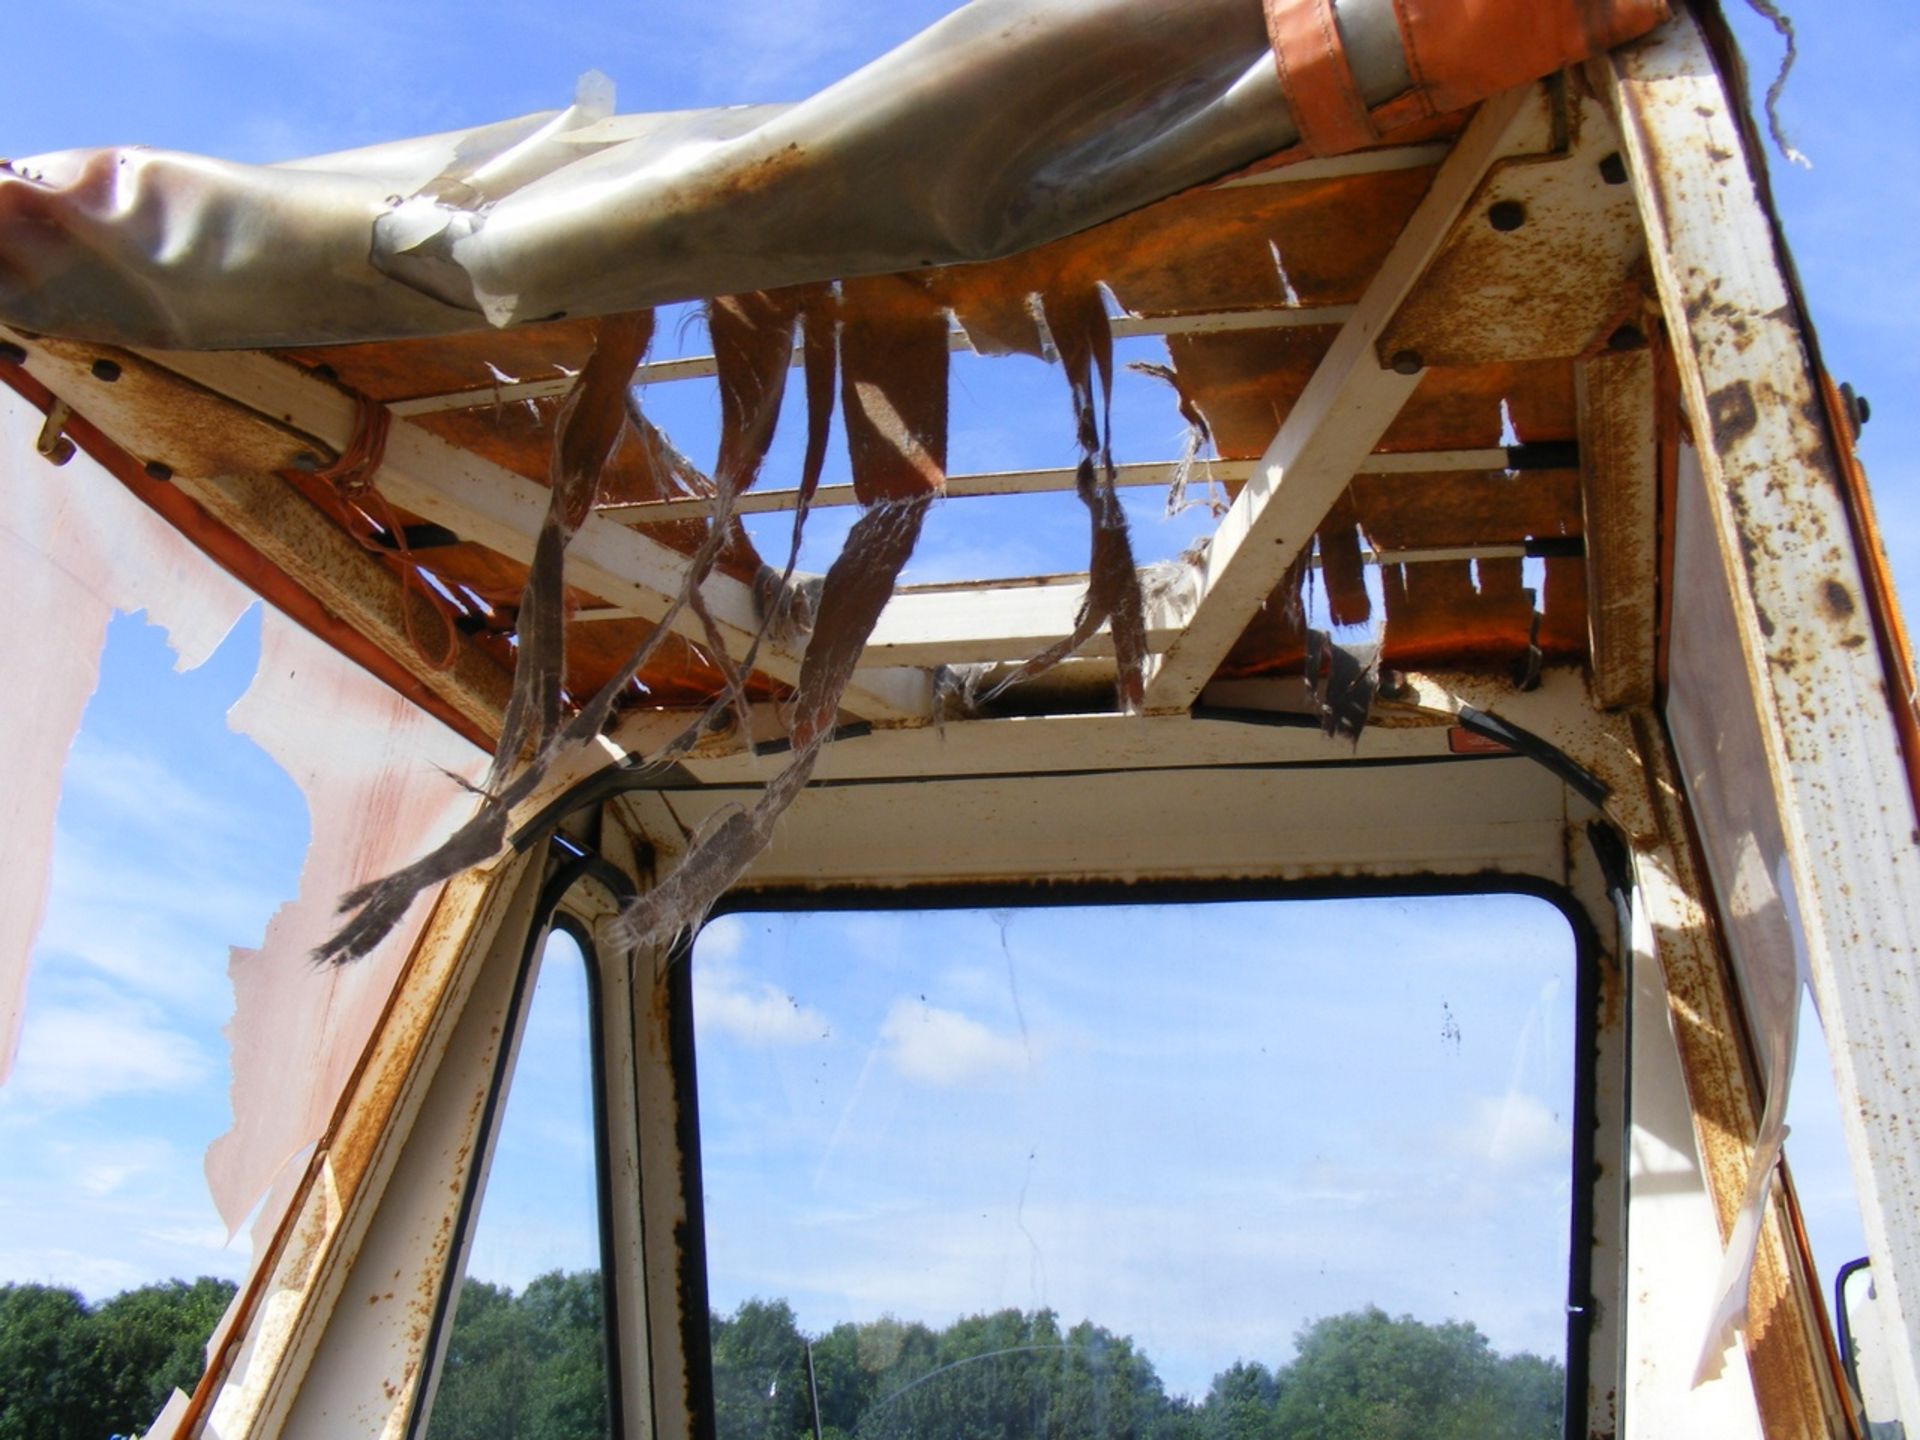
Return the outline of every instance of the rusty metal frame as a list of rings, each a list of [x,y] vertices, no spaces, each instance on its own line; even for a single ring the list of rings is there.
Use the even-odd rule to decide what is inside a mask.
[[[1764,198],[1764,164],[1733,103],[1738,93],[1699,22],[1684,13],[1671,25],[1592,68],[1619,121],[1665,317],[1672,330],[1683,404],[1700,446],[1710,508],[1757,722],[1765,738],[1814,989],[1820,1005],[1878,1292],[1905,1344],[1893,1358],[1900,1413],[1909,1426],[1920,1425],[1920,1271],[1920,1140],[1910,1122],[1920,1063],[1910,1038],[1920,1007],[1920,861],[1914,795],[1887,780],[1907,773],[1896,706],[1904,704],[1911,678],[1886,671],[1885,628],[1861,536],[1871,529],[1845,483],[1844,468],[1808,342],[1810,332]]]
[[[1744,1014],[1714,896],[1664,722],[1648,708],[1602,713],[1591,708],[1564,674],[1524,694],[1483,676],[1410,676],[1403,704],[1441,714],[1494,711],[1589,773],[1606,792],[1604,810],[1626,845],[1633,867],[1633,921],[1646,974],[1633,977],[1637,1007],[1657,972],[1668,1039],[1635,1032],[1635,1073],[1667,1066],[1682,1079],[1689,1104],[1691,1159],[1719,1241],[1728,1238],[1743,1196],[1762,1109]],[[1687,1216],[1628,1217],[1664,1256],[1679,1257],[1672,1288],[1697,1295],[1697,1310],[1663,1288],[1631,1287],[1622,1435],[1650,1437],[1671,1434],[1681,1424],[1751,1424],[1768,1439],[1847,1435],[1849,1423],[1826,1325],[1820,1285],[1807,1266],[1790,1187],[1776,1184],[1762,1226],[1752,1285],[1743,1374],[1733,1374],[1733,1385],[1750,1391],[1750,1401],[1731,1399],[1728,1378],[1693,1388],[1693,1358],[1706,1333],[1711,1305],[1712,1264],[1702,1286],[1687,1280]],[[1635,1094],[1634,1107],[1657,1112],[1672,1096]]]

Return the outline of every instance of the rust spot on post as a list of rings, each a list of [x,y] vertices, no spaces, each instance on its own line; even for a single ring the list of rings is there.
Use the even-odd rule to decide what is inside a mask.
[[[1758,412],[1750,384],[1743,379],[1716,390],[1708,399],[1709,420],[1716,450],[1723,452],[1756,429],[1758,422]]]

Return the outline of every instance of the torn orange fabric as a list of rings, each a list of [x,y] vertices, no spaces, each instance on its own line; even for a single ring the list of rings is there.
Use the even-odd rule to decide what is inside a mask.
[[[843,287],[841,350],[843,407],[854,489],[861,505],[917,498],[942,491],[945,483],[948,412],[949,327],[945,309],[913,278],[893,276],[849,281]]]

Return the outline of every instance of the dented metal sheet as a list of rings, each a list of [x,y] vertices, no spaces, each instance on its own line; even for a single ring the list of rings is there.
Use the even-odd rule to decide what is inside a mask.
[[[0,169],[0,315],[36,331],[163,346],[250,347],[445,333],[1012,254],[1079,230],[1289,148],[1301,132],[1323,130],[1307,76],[1358,68],[1357,91],[1381,98],[1384,129],[1432,117],[1582,59],[1664,19],[1665,0],[1558,0],[1497,19],[1521,43],[1490,48],[1478,43],[1483,17],[1362,0],[1345,3],[1344,30],[1364,38],[1348,53],[1332,42],[1283,90],[1288,54],[1270,48],[1307,5],[1277,5],[1273,33],[1257,0],[1205,0],[1173,7],[1136,0],[1057,5],[1041,0],[976,0],[854,76],[801,104],[620,117],[605,77],[588,75],[567,110],[268,168],[136,148],[62,152]],[[1309,133],[1315,151],[1349,149],[1382,133],[1371,121],[1332,144]]]

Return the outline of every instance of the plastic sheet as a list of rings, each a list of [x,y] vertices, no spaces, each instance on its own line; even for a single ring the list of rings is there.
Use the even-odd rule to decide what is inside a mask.
[[[24,1002],[29,960],[45,904],[55,817],[66,756],[96,682],[107,624],[115,611],[146,610],[149,621],[165,628],[180,671],[194,669],[211,655],[252,598],[84,453],[58,469],[35,452],[43,416],[22,399],[0,388],[0,608],[8,618],[1,644],[11,682],[0,689],[0,733],[8,738],[7,783],[0,791],[0,1083],[10,1071]]]
[[[1807,979],[1805,949],[1770,768],[1731,606],[1731,593],[1701,489],[1705,482],[1691,450],[1684,447],[1676,509],[1675,584],[1667,718],[1706,857],[1765,1087],[1765,1102],[1743,1201],[1728,1247],[1697,1378],[1716,1376],[1725,1347],[1746,1323],[1746,1303],[1754,1250],[1776,1160],[1786,1136],[1785,1116],[1797,1038],[1800,992]]]
[[[486,756],[305,632],[269,610],[263,626],[259,672],[230,715],[230,726],[265,748],[303,790],[311,819],[311,842],[297,897],[275,912],[259,950],[234,949],[230,966],[237,1001],[231,1035],[234,1124],[208,1151],[207,1173],[216,1209],[234,1232],[289,1158],[320,1136],[431,906],[424,891],[382,943],[355,967],[316,967],[307,957],[333,928],[339,894],[442,840],[473,807],[472,796],[445,772],[473,781],[485,770]]]

